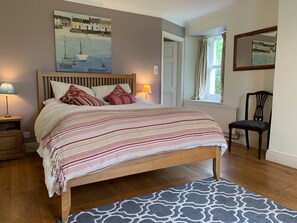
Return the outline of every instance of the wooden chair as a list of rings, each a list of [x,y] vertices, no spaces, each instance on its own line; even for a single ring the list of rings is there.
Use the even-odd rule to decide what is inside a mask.
[[[248,131],[256,131],[259,133],[258,152],[258,159],[261,159],[261,157],[262,135],[264,131],[268,130],[267,145],[267,150],[269,146],[270,127],[271,119],[271,111],[270,114],[269,122],[265,122],[264,119],[263,115],[264,107],[266,100],[268,97],[273,95],[272,93],[265,91],[257,91],[259,92],[249,93],[247,94],[246,99],[245,116],[245,120],[235,121],[229,124],[229,152],[231,152],[232,130],[234,128],[239,129],[243,129],[245,130],[246,140],[247,149],[249,149],[249,144]],[[256,98],[256,107],[255,112],[253,117],[253,121],[248,119],[249,103],[250,96],[255,96]]]

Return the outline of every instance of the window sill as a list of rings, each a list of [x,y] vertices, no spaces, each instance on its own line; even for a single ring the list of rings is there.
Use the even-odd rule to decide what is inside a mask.
[[[186,101],[189,101],[195,103],[202,103],[217,104],[222,105],[223,103],[219,101],[213,100],[198,100],[186,99]]]

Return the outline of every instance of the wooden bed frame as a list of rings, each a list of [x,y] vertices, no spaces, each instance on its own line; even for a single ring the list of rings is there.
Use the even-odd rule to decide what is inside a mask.
[[[211,147],[200,147],[191,149],[168,152],[160,154],[152,155],[124,162],[99,172],[73,179],[68,182],[66,191],[61,193],[61,205],[62,211],[61,219],[63,222],[67,221],[71,207],[71,188],[78,186],[102,181],[139,173],[186,164],[197,162],[201,160],[213,159],[213,172],[214,176],[218,181],[220,178],[220,156],[221,158],[220,148],[215,146]],[[50,85],[50,80],[61,81],[59,82],[70,83],[89,87],[103,85],[110,85],[124,83],[128,83],[130,86],[133,94],[136,94],[136,74],[105,74],[83,73],[45,72],[41,71],[37,71],[38,87],[38,99],[39,111],[43,108],[42,102],[54,96]]]

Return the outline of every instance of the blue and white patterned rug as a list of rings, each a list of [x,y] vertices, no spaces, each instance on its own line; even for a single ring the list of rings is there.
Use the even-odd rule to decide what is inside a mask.
[[[218,182],[212,178],[189,183],[150,194],[117,202],[111,204],[77,213],[69,216],[67,223],[162,223],[195,223],[199,222],[224,223],[246,222],[257,223],[273,223],[271,222],[297,223],[297,211],[290,210],[268,199],[254,193],[240,186],[222,179]]]

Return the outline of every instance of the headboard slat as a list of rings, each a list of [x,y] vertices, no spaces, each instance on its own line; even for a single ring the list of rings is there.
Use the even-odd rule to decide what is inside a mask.
[[[61,82],[66,83],[70,83],[88,87],[90,88],[93,86],[111,85],[125,83],[129,84],[130,87],[133,94],[136,95],[136,74],[108,74],[86,73],[75,73],[55,72],[51,72],[37,71],[38,91],[38,107],[40,112],[43,107],[42,102],[50,98],[54,97],[51,87],[50,81],[52,80]]]

